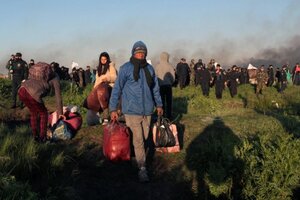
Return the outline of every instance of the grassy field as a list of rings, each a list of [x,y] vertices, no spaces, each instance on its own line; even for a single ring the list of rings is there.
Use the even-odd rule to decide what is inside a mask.
[[[1,81],[0,132],[0,199],[135,199],[265,199],[298,199],[300,178],[300,87],[289,86],[284,94],[277,93],[276,88],[266,88],[262,95],[255,95],[252,85],[243,85],[238,87],[238,94],[235,98],[230,97],[228,89],[224,91],[223,99],[217,101],[212,87],[209,98],[202,96],[200,88],[191,86],[183,90],[174,87],[174,122],[178,126],[181,152],[175,154],[155,153],[149,160],[150,183],[140,184],[137,179],[137,170],[132,162],[112,163],[106,160],[102,153],[102,129],[100,125],[87,127],[85,122],[80,130],[72,140],[56,143],[43,144],[35,143],[31,137],[30,132],[27,109],[9,110],[9,82]],[[69,83],[63,83],[64,104],[80,105],[91,89],[91,85],[84,90],[76,88],[70,88]],[[55,110],[54,97],[47,97],[45,102],[50,112]],[[81,113],[85,119],[86,110],[81,107]]]

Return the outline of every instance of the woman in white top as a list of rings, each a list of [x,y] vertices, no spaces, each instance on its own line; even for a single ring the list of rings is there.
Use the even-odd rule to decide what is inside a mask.
[[[110,57],[108,53],[106,52],[102,52],[99,57],[99,63],[97,67],[96,79],[95,81],[94,88],[98,85],[104,82],[106,82],[110,85],[109,86],[113,87],[117,76],[117,73],[115,68],[115,64],[110,60]],[[107,108],[103,110],[103,119],[104,119],[103,123],[104,125],[108,123],[109,111],[109,109]]]

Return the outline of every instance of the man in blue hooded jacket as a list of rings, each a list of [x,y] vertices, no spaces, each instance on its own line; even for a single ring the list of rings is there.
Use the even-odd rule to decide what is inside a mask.
[[[162,103],[157,77],[156,77],[153,66],[147,63],[146,59],[147,53],[147,47],[142,41],[138,41],[133,46],[132,51],[132,55],[129,62],[127,62],[120,67],[116,81],[110,98],[109,109],[111,113],[111,119],[115,121],[118,117],[117,111],[118,105],[121,99],[121,104],[122,112],[125,117],[126,124],[130,129],[133,135],[133,143],[137,164],[139,168],[139,172],[138,174],[140,182],[148,182],[149,180],[146,168],[146,156],[144,144],[148,137],[150,127],[151,115],[156,107],[158,116],[163,114]]]

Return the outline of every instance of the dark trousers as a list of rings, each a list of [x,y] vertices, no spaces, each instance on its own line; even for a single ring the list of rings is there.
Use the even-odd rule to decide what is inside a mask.
[[[279,92],[282,93],[287,87],[287,82],[286,81],[282,81],[281,84]]]
[[[209,82],[202,82],[201,85],[202,92],[204,96],[209,96],[209,88],[210,90]]]
[[[186,76],[179,76],[179,83],[180,89],[182,89],[186,86],[187,78]]]
[[[224,84],[220,83],[216,83],[215,90],[216,98],[218,99],[222,99],[222,94],[223,90],[224,86],[223,88]]]
[[[230,82],[230,87],[229,88],[231,96],[231,97],[235,97],[233,96],[237,95],[237,83],[235,82],[231,83]]]
[[[200,72],[195,72],[195,86],[202,84],[201,83],[201,79]]]
[[[173,118],[172,117],[172,86],[170,85],[164,85],[160,86],[160,92],[163,105],[164,115],[169,119]]]
[[[12,98],[13,102],[12,105],[15,106],[16,106],[17,97],[17,93],[22,81],[21,78],[17,77],[13,77],[12,84]]]

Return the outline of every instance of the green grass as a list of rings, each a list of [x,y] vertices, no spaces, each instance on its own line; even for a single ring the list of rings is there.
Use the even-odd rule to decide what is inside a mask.
[[[180,153],[174,154],[155,153],[153,160],[149,168],[151,182],[145,185],[138,183],[136,174],[137,170],[130,162],[120,163],[113,163],[106,161],[102,153],[102,126],[87,127],[85,123],[73,139],[69,141],[47,144],[39,144],[34,142],[30,135],[29,122],[7,123],[0,123],[0,187],[0,199],[15,199],[19,197],[26,199],[140,199],[249,199],[297,199],[296,195],[299,190],[300,165],[299,158],[300,147],[299,143],[300,129],[300,100],[299,87],[289,86],[283,95],[278,93],[275,88],[267,88],[263,91],[263,95],[255,95],[253,87],[249,85],[243,85],[238,88],[238,95],[232,99],[227,88],[221,100],[216,99],[212,87],[208,98],[203,96],[199,87],[187,87],[184,91],[174,87],[174,107],[173,114],[176,119],[182,149]],[[85,122],[86,109],[80,106],[91,90],[92,85],[84,89],[76,88],[71,88],[69,83],[62,82],[64,105],[78,105]],[[55,111],[55,103],[54,96],[46,97],[46,104],[50,111]],[[0,115],[4,115],[4,111],[0,109]]]

